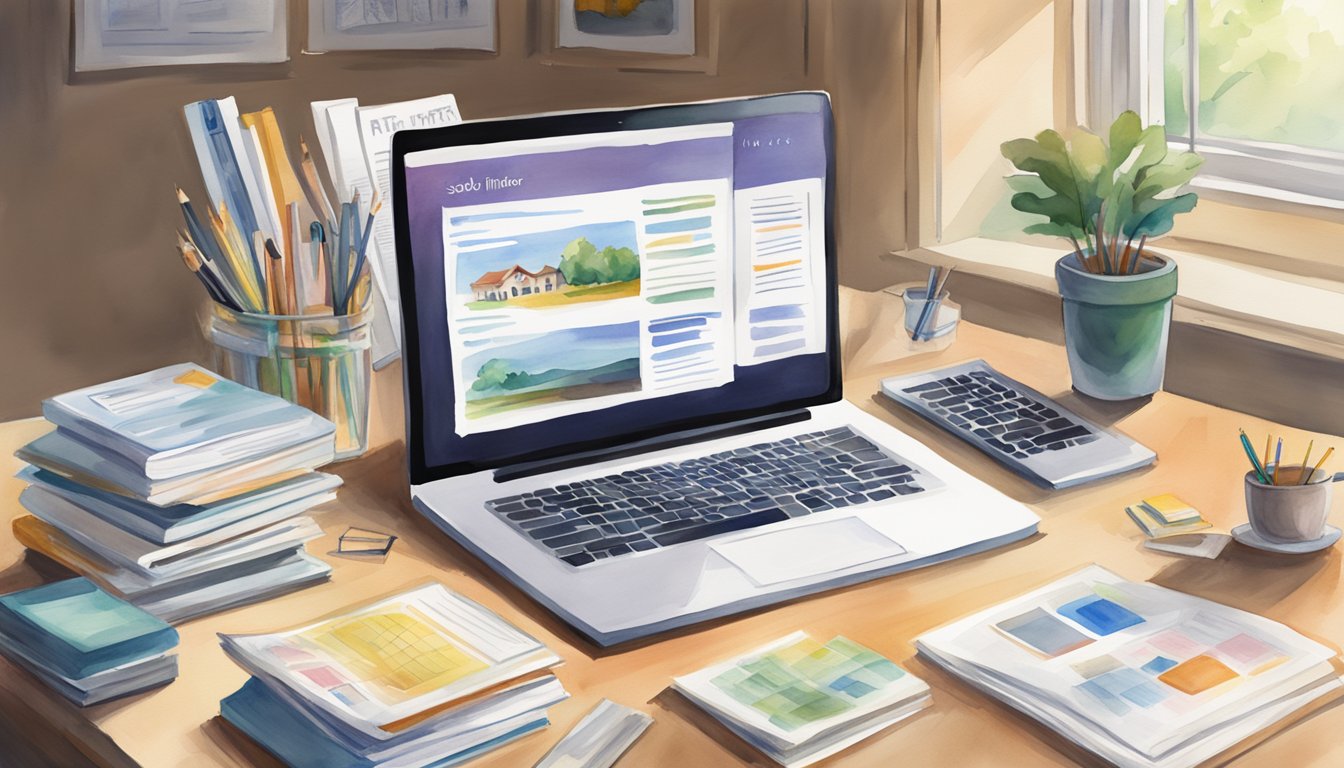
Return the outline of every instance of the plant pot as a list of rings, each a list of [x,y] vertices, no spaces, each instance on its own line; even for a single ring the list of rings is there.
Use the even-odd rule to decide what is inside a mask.
[[[1086,395],[1103,400],[1125,400],[1151,395],[1162,387],[1173,298],[1177,290],[1177,270],[1174,261],[1148,253],[1134,275],[1111,276],[1089,273],[1079,265],[1076,254],[1068,254],[1056,263],[1055,272],[1063,302],[1063,316],[1066,346],[1074,388]]]

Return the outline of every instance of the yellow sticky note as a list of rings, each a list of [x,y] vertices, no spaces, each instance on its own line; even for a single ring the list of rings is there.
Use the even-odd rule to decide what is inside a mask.
[[[1172,494],[1164,494],[1154,497],[1143,499],[1142,504],[1168,524],[1201,518],[1200,513],[1187,503]]]
[[[190,370],[174,378],[174,383],[203,388],[208,388],[218,381],[213,377],[199,370]]]

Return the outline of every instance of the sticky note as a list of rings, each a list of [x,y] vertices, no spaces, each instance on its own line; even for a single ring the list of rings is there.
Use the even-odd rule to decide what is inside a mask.
[[[174,383],[201,388],[207,388],[213,385],[217,380],[201,371],[195,370],[189,370],[173,379]]]
[[[1238,677],[1237,673],[1217,659],[1207,655],[1198,655],[1170,669],[1158,677],[1160,681],[1188,695],[1196,695]]]
[[[1191,520],[1197,520],[1201,518],[1201,514],[1190,505],[1172,494],[1164,494],[1154,497],[1143,499],[1141,503],[1152,514],[1162,522],[1168,525]]]
[[[1140,668],[1145,671],[1157,676],[1178,665],[1176,661],[1163,656],[1157,656]]]
[[[994,626],[1011,637],[1044,656],[1052,658],[1085,646],[1093,640],[1042,609],[1036,608],[1025,613],[1000,622]]]
[[[1059,608],[1058,613],[1076,622],[1090,631],[1101,636],[1106,636],[1129,627],[1144,623],[1144,618],[1115,602],[1093,595],[1091,595],[1071,602]]]

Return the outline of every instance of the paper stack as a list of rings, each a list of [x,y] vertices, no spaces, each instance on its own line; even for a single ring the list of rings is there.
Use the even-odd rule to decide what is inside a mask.
[[[868,737],[931,704],[929,686],[884,657],[852,641],[838,636],[823,645],[800,631],[734,659],[676,679],[673,687],[773,760],[789,768],[809,765]]]
[[[193,364],[181,364],[55,397],[44,402],[44,416],[58,427],[19,450],[18,456],[32,465],[19,474],[28,484],[19,501],[32,514],[13,521],[14,534],[20,542],[168,622],[177,621],[255,601],[328,578],[330,567],[304,553],[304,543],[321,535],[320,527],[302,513],[334,498],[339,478],[311,470],[332,460],[334,425],[305,409],[226,380]]]
[[[1028,715],[1077,744],[1120,766],[1183,766],[1199,764],[1342,687],[1332,664],[1334,652],[1269,619],[1151,584],[1130,582],[1094,565],[1075,574],[917,638],[918,652],[962,679]]]
[[[491,612],[436,583],[291,631],[259,635],[220,635],[225,651],[254,676],[238,691],[221,701],[222,716],[288,765],[300,768],[368,768],[374,766],[446,766],[473,757],[548,725],[547,708],[569,696],[550,670],[562,661],[547,648]]]
[[[77,578],[50,584],[0,597],[0,653],[22,666],[60,694],[82,706],[104,701],[166,683],[177,677],[177,656],[168,652],[177,646],[179,636],[172,627],[143,611],[100,590],[86,579]]]

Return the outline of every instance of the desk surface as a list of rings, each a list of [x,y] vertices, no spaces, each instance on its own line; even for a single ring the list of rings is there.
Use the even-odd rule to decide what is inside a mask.
[[[914,657],[913,639],[923,632],[1093,562],[1134,580],[1149,580],[1268,616],[1338,649],[1344,638],[1344,607],[1333,603],[1342,586],[1339,548],[1297,559],[1265,554],[1232,543],[1217,561],[1185,559],[1146,552],[1122,508],[1140,498],[1169,490],[1190,502],[1224,530],[1245,521],[1241,481],[1245,460],[1236,438],[1238,427],[1255,436],[1271,430],[1297,445],[1323,437],[1160,392],[1142,407],[1085,402],[1070,390],[1063,348],[963,323],[956,343],[941,352],[913,354],[899,332],[899,301],[885,294],[842,293],[847,398],[898,426],[1012,497],[1029,505],[1043,518],[1038,536],[993,552],[832,592],[708,625],[631,649],[608,653],[587,643],[430,526],[409,505],[400,442],[389,442],[361,459],[334,468],[347,481],[338,498],[316,514],[326,534],[308,549],[334,566],[330,583],[181,625],[180,678],[157,692],[79,710],[10,668],[0,669],[0,720],[26,735],[54,726],[102,764],[186,767],[275,764],[218,717],[218,700],[240,687],[247,677],[218,647],[216,632],[270,632],[435,579],[488,606],[555,649],[566,661],[557,673],[573,698],[552,709],[552,726],[469,764],[482,767],[531,765],[603,696],[645,711],[656,721],[622,762],[630,766],[770,765],[768,761],[668,690],[669,680],[801,628],[820,638],[841,633],[906,665],[934,687],[932,708],[823,764],[845,766],[934,765],[1073,765],[1090,759],[1048,731]],[[879,378],[976,357],[1158,451],[1157,465],[1104,483],[1049,493],[1012,474],[971,448],[876,398]],[[1344,707],[1331,706],[1232,759],[1237,766],[1344,765]],[[38,419],[0,425],[0,520],[20,516],[13,450],[47,428]],[[352,523],[387,530],[400,537],[385,564],[332,557],[339,533]],[[9,591],[49,579],[7,533],[0,532],[0,588]],[[375,412],[375,436],[398,432],[399,407],[387,395]],[[1336,500],[1333,523],[1344,523],[1344,505]],[[401,389],[383,375],[384,394]]]

